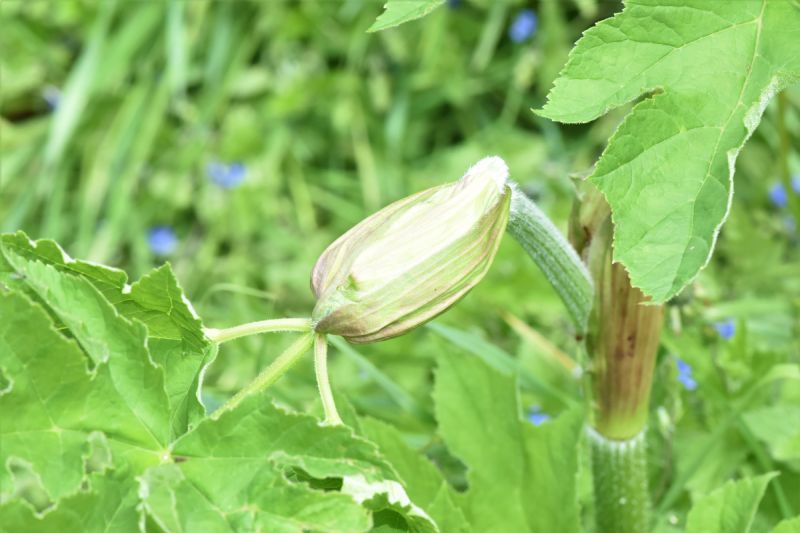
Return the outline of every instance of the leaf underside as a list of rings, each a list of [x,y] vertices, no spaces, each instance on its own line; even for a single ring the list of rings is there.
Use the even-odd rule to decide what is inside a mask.
[[[736,155],[756,127],[769,100],[781,89],[800,79],[800,8],[787,0],[628,0],[622,12],[588,30],[571,51],[567,65],[555,83],[540,114],[557,121],[572,123],[591,121],[617,107],[645,95],[619,127],[603,153],[590,179],[602,190],[611,205],[615,227],[614,257],[628,268],[632,282],[659,303],[671,298],[691,281],[711,257],[718,232],[730,209]]]

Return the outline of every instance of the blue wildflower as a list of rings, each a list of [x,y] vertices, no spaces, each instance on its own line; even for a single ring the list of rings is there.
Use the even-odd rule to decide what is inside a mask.
[[[452,9],[457,9],[460,7],[461,1],[462,0],[447,0],[447,6]]]
[[[782,183],[776,183],[769,189],[769,196],[770,200],[775,206],[779,208],[783,208],[787,206],[788,202],[788,197],[787,192]]]
[[[206,170],[207,174],[213,182],[225,189],[232,189],[238,186],[244,181],[246,173],[246,168],[244,164],[238,162],[234,162],[229,164],[222,163],[218,161],[213,161],[207,165]]]
[[[178,242],[177,237],[174,231],[171,227],[163,225],[151,227],[148,233],[148,242],[150,247],[154,254],[161,256],[165,256],[171,254],[176,247]]]
[[[791,178],[792,189],[796,194],[800,194],[800,175],[796,175]]]
[[[697,388],[697,382],[693,379],[692,374],[692,367],[687,363],[681,359],[677,359],[678,375],[678,379],[683,385],[686,390],[692,391]]]
[[[714,323],[714,327],[721,338],[725,340],[730,340],[734,336],[736,329],[736,322],[732,319],[726,319],[726,320]]]
[[[535,426],[539,426],[551,419],[550,415],[542,412],[538,406],[531,407],[531,409],[526,419]]]
[[[510,39],[516,43],[520,43],[532,37],[536,31],[538,22],[536,14],[532,9],[525,9],[518,14],[510,26],[508,34]]]

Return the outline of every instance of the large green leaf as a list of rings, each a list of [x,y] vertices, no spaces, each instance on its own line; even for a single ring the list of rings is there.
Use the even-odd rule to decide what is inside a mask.
[[[690,511],[687,521],[686,533],[746,533],[750,528],[758,506],[770,480],[776,474],[767,474],[758,477],[741,479],[737,481],[730,481],[721,488],[714,491],[699,500]]]
[[[141,468],[158,463],[165,448],[168,431],[165,393],[162,385],[163,406],[149,405],[146,397],[148,389],[154,396],[159,394],[157,383],[144,383],[143,378],[158,374],[148,369],[149,360],[135,359],[136,354],[110,353],[105,360],[97,362],[91,372],[87,368],[88,361],[76,341],[65,337],[56,330],[43,308],[21,293],[0,293],[0,365],[10,386],[0,397],[0,412],[4,421],[0,426],[0,484],[4,497],[15,489],[8,468],[8,459],[15,458],[30,464],[50,497],[58,498],[78,490],[84,475],[84,460],[90,434],[98,431],[105,434],[114,455]],[[140,404],[131,387],[142,387],[143,398]],[[63,288],[53,287],[52,292],[61,292]],[[52,269],[39,264],[40,269]]]
[[[438,528],[425,512],[410,500],[398,477],[373,444],[355,435],[346,427],[324,427],[312,416],[284,412],[273,405],[262,394],[245,398],[240,404],[213,417],[196,418],[192,428],[186,423],[191,412],[170,392],[186,387],[194,397],[199,389],[198,367],[179,368],[184,356],[203,362],[207,348],[197,320],[168,268],[158,269],[130,287],[118,272],[68,258],[54,243],[29,243],[25,238],[20,245],[4,240],[0,259],[0,412],[3,418],[0,427],[0,523],[14,531],[130,531],[145,519],[168,531],[305,531],[362,531],[386,515],[415,531],[434,532]],[[24,500],[33,498],[25,492],[36,485],[37,505],[48,505],[40,516]]]
[[[139,322],[132,322],[121,316],[93,285],[83,278],[61,273],[51,266],[35,260],[27,260],[11,252],[6,252],[6,258],[16,271],[24,277],[26,283],[57,317],[89,357],[94,365],[109,363],[102,368],[108,370],[110,383],[131,412],[147,430],[151,438],[146,442],[166,444],[169,439],[169,417],[163,372],[151,359],[147,344],[147,331]]]
[[[141,322],[146,326],[151,355],[165,372],[167,392],[170,401],[171,421],[173,436],[185,432],[191,422],[199,419],[206,412],[199,399],[198,391],[203,368],[213,360],[217,348],[203,336],[201,323],[168,265],[163,265],[130,286],[125,272],[105,266],[72,258],[52,240],[30,241],[23,232],[0,236],[3,252],[0,256],[0,281],[29,292],[36,297],[37,292],[17,268],[8,261],[17,256],[50,265],[59,271],[78,275],[93,285],[110,302],[123,317]]]
[[[462,508],[473,530],[478,531],[542,531],[579,532],[579,512],[576,489],[578,442],[581,434],[582,420],[579,411],[571,411],[539,427],[520,420],[516,381],[491,369],[478,359],[460,357],[443,353],[440,357],[434,396],[439,430],[450,450],[467,465],[469,490],[463,497]]]
[[[369,514],[349,496],[341,493],[310,490],[307,486],[289,482],[283,471],[297,468],[313,478],[321,479],[359,475],[371,480],[391,479],[393,474],[387,465],[378,458],[374,445],[354,437],[346,427],[322,427],[310,416],[287,413],[258,397],[250,397],[232,411],[225,412],[217,419],[207,419],[173,445],[176,462],[150,469],[143,480],[142,492],[146,509],[165,531],[248,531],[261,529],[265,531],[300,531],[319,527],[327,531],[357,531],[366,529],[370,522]]]
[[[710,259],[718,232],[730,208],[736,155],[758,124],[770,97],[800,77],[800,8],[790,0],[629,0],[621,13],[588,30],[572,50],[568,63],[550,93],[541,115],[563,122],[587,122],[646,93],[648,97],[635,106],[610,141],[591,178],[606,196],[612,208],[615,227],[614,255],[630,272],[632,283],[659,302],[670,298],[689,282]]]
[[[36,517],[32,508],[26,503],[18,499],[0,506],[0,531],[34,533],[48,533],[93,532],[98,531],[123,533],[138,530],[140,519],[140,512],[137,508],[137,482],[125,473],[110,472],[104,475],[96,473],[91,476],[89,488],[73,494],[62,499],[55,508],[50,510],[41,518]]]

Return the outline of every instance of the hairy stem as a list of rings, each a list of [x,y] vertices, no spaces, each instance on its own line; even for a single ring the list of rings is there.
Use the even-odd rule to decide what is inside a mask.
[[[613,261],[612,252],[613,225],[608,204],[600,192],[590,183],[579,184],[579,194],[570,222],[570,239],[586,262],[594,283],[594,299],[585,343],[590,362],[589,377],[592,402],[591,426],[588,430],[592,448],[592,463],[597,529],[599,533],[630,533],[647,532],[650,520],[650,497],[647,484],[647,470],[644,436],[655,362],[663,319],[663,306],[651,304],[648,298],[637,288],[633,287],[624,266]]]
[[[219,344],[225,342],[241,337],[264,333],[296,331],[294,332],[306,332],[311,330],[311,320],[307,318],[285,318],[253,322],[222,329],[210,328],[204,328],[204,334],[211,341]]]
[[[342,421],[337,411],[330,385],[327,367],[327,339],[325,333],[316,333],[314,338],[315,366],[315,370],[318,388],[325,415],[325,425],[341,425]]]
[[[646,463],[646,449],[644,431],[630,439],[622,440],[614,440],[606,438],[591,428],[587,428],[592,454],[592,469],[595,492],[595,514],[598,533],[645,533],[649,531],[650,509]]]
[[[314,340],[314,334],[309,331],[298,339],[293,343],[251,382],[229,400],[219,409],[213,413],[212,417],[217,418],[222,414],[235,408],[247,397],[265,390],[287,372],[310,348]]]
[[[511,183],[512,199],[507,231],[523,248],[545,275],[564,303],[579,333],[584,333],[592,305],[593,289],[591,277],[576,251],[550,220],[524,193],[517,185]]]

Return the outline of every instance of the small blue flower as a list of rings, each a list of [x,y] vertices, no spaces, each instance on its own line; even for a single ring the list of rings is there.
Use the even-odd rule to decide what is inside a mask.
[[[213,161],[207,165],[206,170],[207,174],[213,182],[225,189],[232,189],[238,186],[244,181],[246,174],[246,169],[245,165],[239,162],[235,162],[227,164],[217,161]]]
[[[534,425],[539,426],[543,424],[551,419],[550,415],[542,412],[538,406],[533,406],[530,411],[527,417],[527,420]]]
[[[792,189],[796,194],[800,194],[800,175],[796,175],[792,177],[791,181],[792,185]]]
[[[697,382],[693,379],[692,374],[692,367],[687,363],[681,359],[677,359],[678,374],[677,378],[683,385],[686,390],[692,391],[697,388]]]
[[[165,256],[171,254],[176,247],[178,242],[177,237],[174,231],[171,227],[163,225],[151,227],[148,233],[148,243],[153,253],[160,256]]]
[[[714,323],[714,327],[721,338],[725,340],[730,340],[734,336],[736,329],[736,322],[732,319],[726,319],[726,320]]]
[[[456,9],[460,8],[461,0],[447,0],[447,4],[448,8],[452,9]]]
[[[538,22],[536,14],[533,10],[529,9],[523,10],[517,15],[509,29],[508,35],[511,40],[516,43],[520,43],[528,39],[534,35],[536,31]]]
[[[785,208],[788,203],[788,197],[787,192],[782,183],[776,183],[769,189],[769,197],[772,204],[779,208]]]

